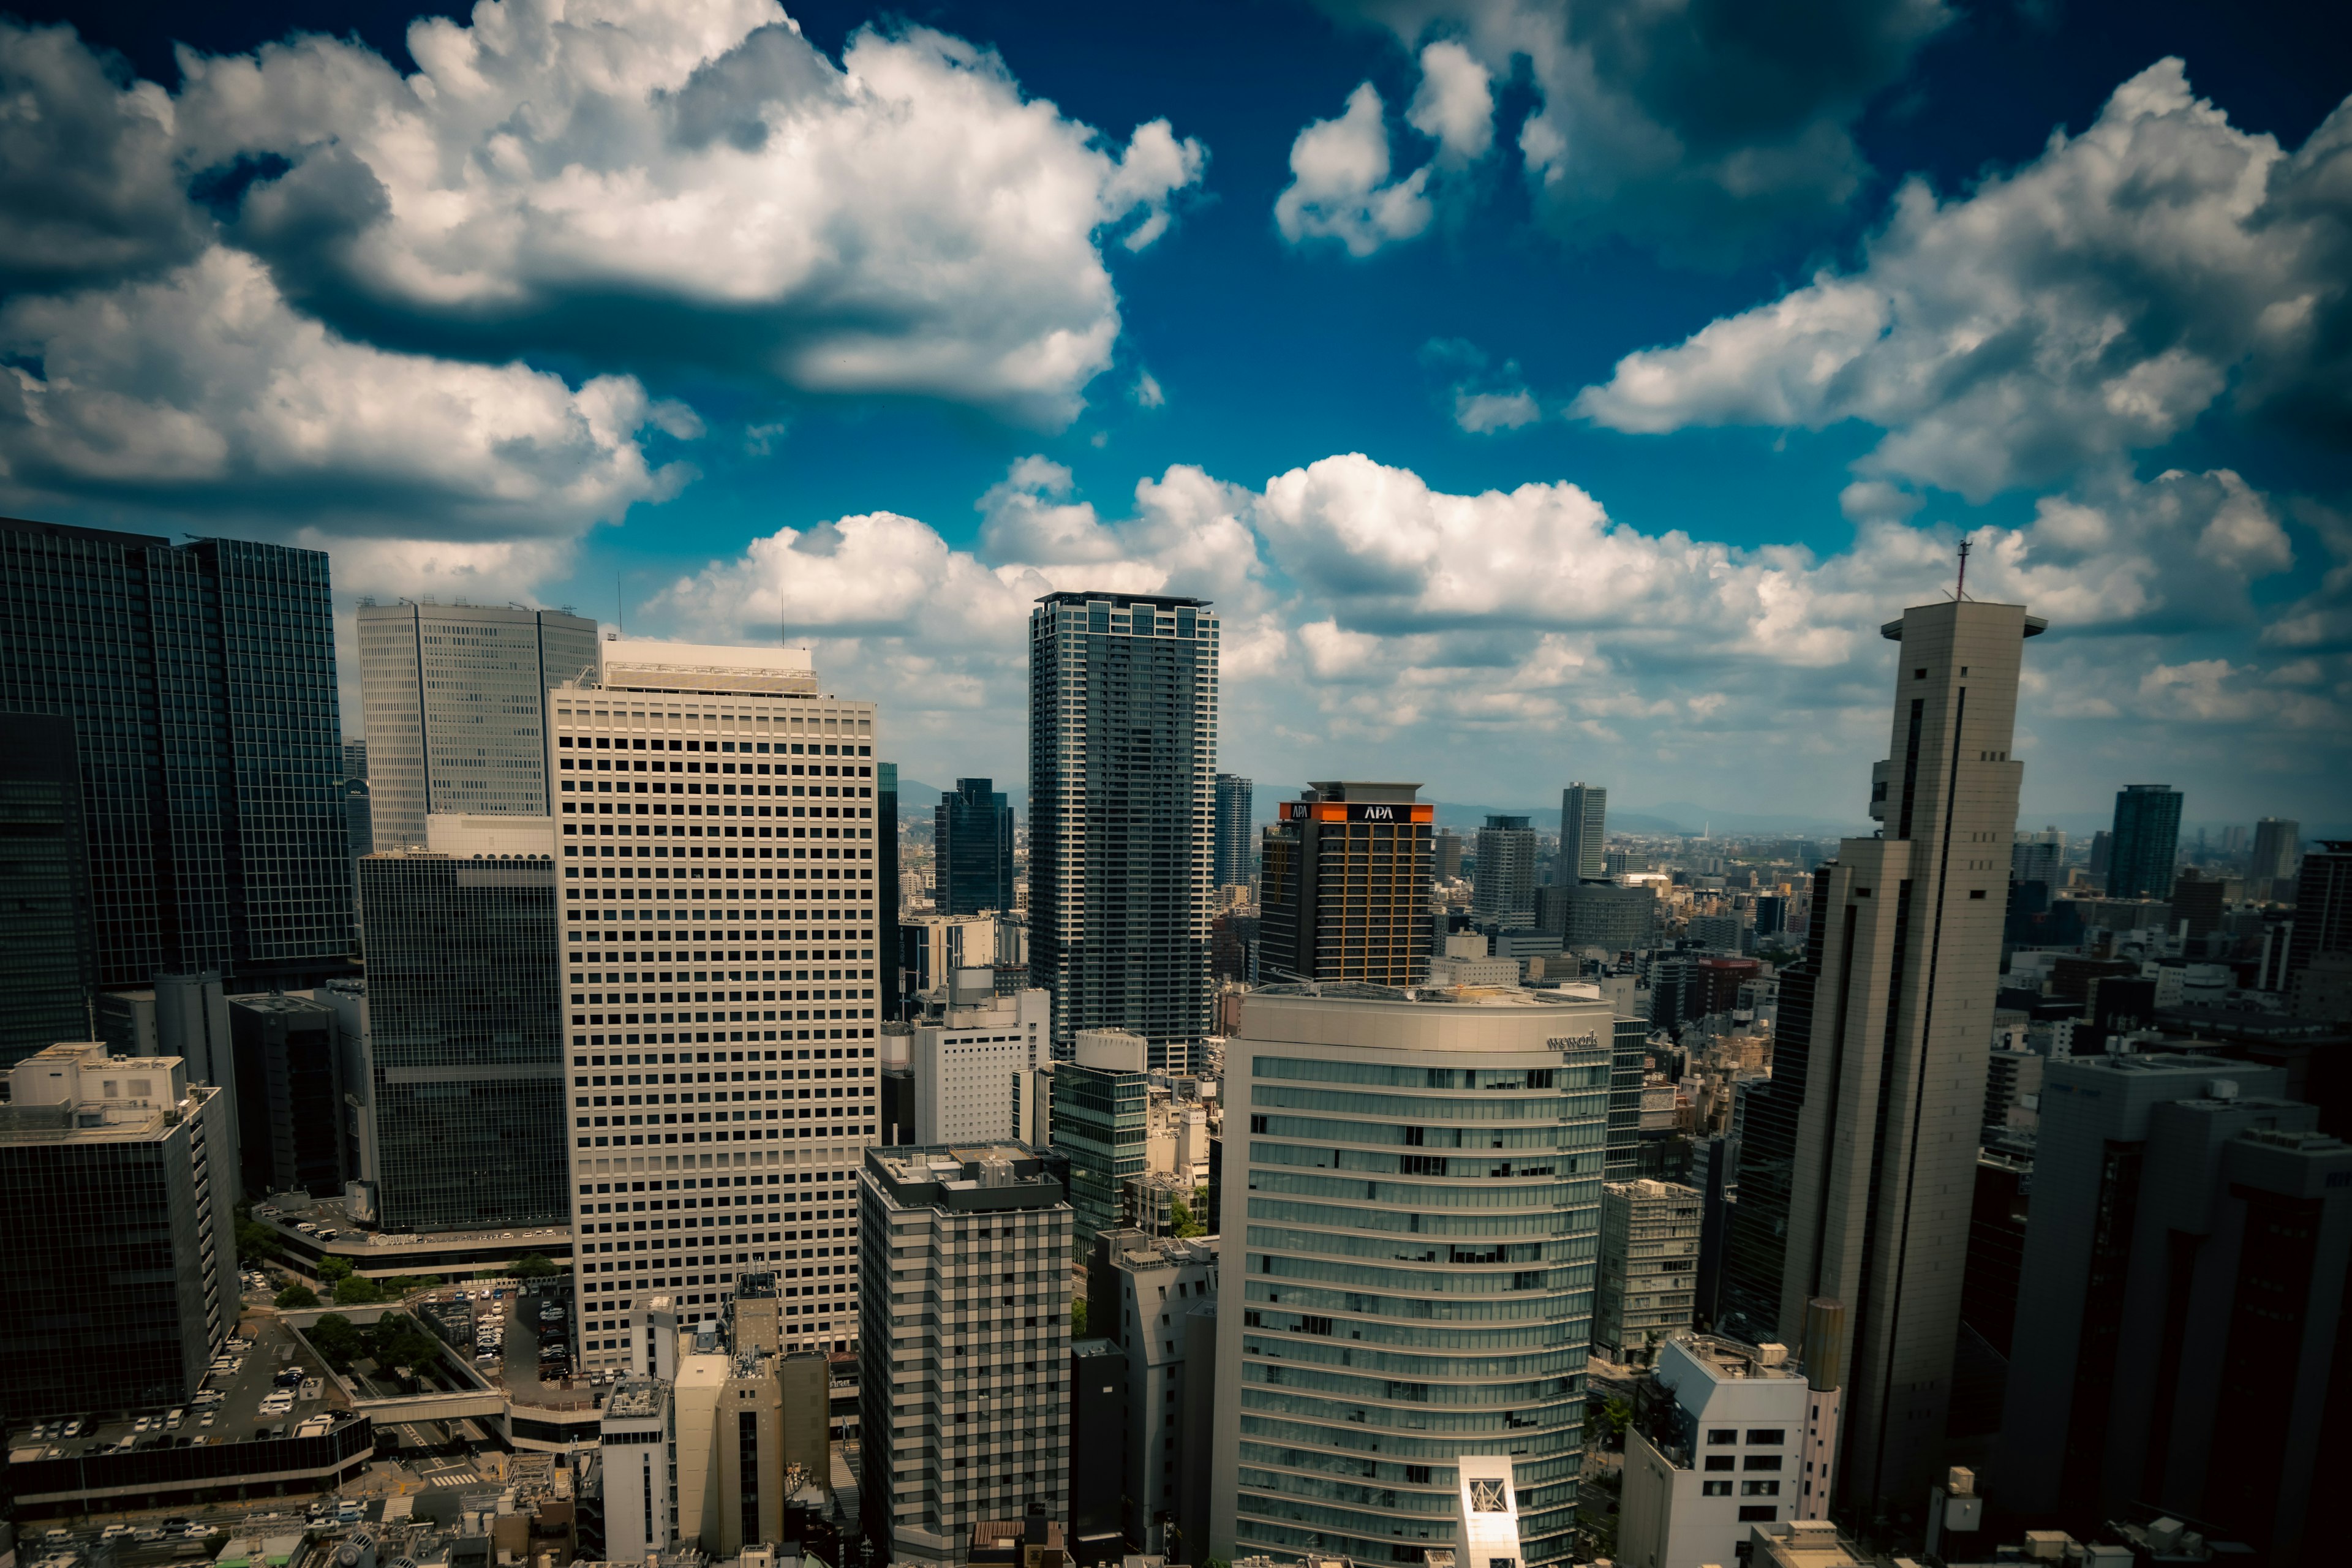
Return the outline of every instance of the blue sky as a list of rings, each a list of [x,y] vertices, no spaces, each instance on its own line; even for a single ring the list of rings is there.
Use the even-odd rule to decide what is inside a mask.
[[[2085,820],[2126,781],[2184,786],[2191,821],[2350,822],[2342,779],[2352,658],[2352,68],[2305,10],[1851,1],[1786,7],[1609,7],[1546,1],[1192,7],[786,7],[734,0],[667,5],[509,4],[415,27],[407,7],[350,8],[323,39],[315,8],[138,5],[26,11],[0,45],[16,123],[0,143],[0,345],[17,374],[0,407],[0,500],[24,516],[299,540],[331,550],[339,591],[562,602],[652,636],[811,641],[833,685],[883,700],[911,775],[1020,777],[1023,609],[1045,586],[1125,585],[1213,596],[1229,617],[1225,764],[1281,788],[1310,775],[1418,776],[1444,799],[1539,803],[1570,776],[1611,783],[1619,800],[1853,822],[1884,738],[1887,656],[1875,622],[1940,590],[1960,530],[1979,540],[1972,584],[2048,614],[2020,718],[2028,818]]]

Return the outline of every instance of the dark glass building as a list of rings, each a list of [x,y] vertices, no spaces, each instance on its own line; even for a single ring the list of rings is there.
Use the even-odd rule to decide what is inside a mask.
[[[552,860],[379,854],[361,863],[362,892],[369,935],[369,1011],[381,1222],[387,1231],[425,1231],[566,1223],[570,1217],[557,879]]]
[[[957,915],[992,910],[1010,915],[1014,909],[1013,815],[1004,794],[992,792],[992,781],[986,778],[961,778],[935,809],[935,906],[939,913]]]
[[[1633,1016],[1614,1019],[1604,1156],[1605,1179],[1612,1182],[1632,1180],[1639,1174],[1641,1102],[1647,1061],[1649,1021]]]
[[[72,721],[60,716],[0,713],[0,1069],[58,1042],[91,1038],[96,957],[80,785]]]
[[[314,1197],[340,1197],[345,1179],[359,1173],[345,1166],[343,1089],[335,1012],[308,999],[278,994],[230,997],[227,1005],[236,1093],[237,1127],[244,1188],[251,1195],[299,1191]]]
[[[1213,882],[1216,889],[1248,883],[1253,873],[1254,781],[1237,774],[1221,773],[1216,775],[1216,789]]]
[[[165,538],[0,520],[0,710],[69,718],[78,745],[100,987],[143,987],[160,972],[224,971],[232,989],[300,988],[352,971],[352,914],[328,562],[323,552],[217,538],[174,545]]]
[[[1433,805],[1414,801],[1419,784],[1332,782],[1314,783],[1299,801],[1282,803],[1277,822],[1265,831],[1260,900],[1260,967],[1268,978],[1412,985],[1427,980],[1432,933],[1427,910],[1431,881]]]
[[[1055,1052],[1066,1056],[1078,1030],[1117,1028],[1147,1037],[1150,1067],[1186,1071],[1210,1025],[1209,932],[1217,701],[1218,622],[1201,599],[1062,591],[1041,597],[1031,619],[1029,943],[1032,984],[1054,995]]]
[[[878,896],[877,932],[885,943],[898,928],[901,865],[898,766],[894,763],[876,763],[876,815]],[[902,1014],[900,976],[896,963],[885,963],[879,976],[883,1020],[897,1020]]]
[[[2165,900],[2171,896],[2183,800],[2181,794],[2164,784],[2130,784],[2117,794],[2106,874],[2106,891],[2110,898]]]
[[[154,1409],[182,1402],[197,1388],[212,1355],[236,1324],[234,1145],[227,1089],[189,1085],[178,1058],[108,1057],[100,1044],[66,1044],[16,1064],[9,1072],[10,1101],[0,1107],[0,1214],[6,1216],[8,1299],[0,1315],[0,1404],[12,1416]]]

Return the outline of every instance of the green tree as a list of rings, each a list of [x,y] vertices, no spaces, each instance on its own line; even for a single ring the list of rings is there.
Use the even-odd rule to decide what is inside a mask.
[[[271,1227],[241,1216],[236,1226],[236,1247],[240,1262],[248,1267],[257,1266],[264,1261],[275,1261],[281,1256],[281,1244],[277,1233]]]
[[[438,1288],[442,1283],[441,1277],[436,1274],[413,1277],[396,1277],[385,1282],[384,1287],[386,1293],[393,1296],[404,1296],[416,1292]]]
[[[1085,1297],[1073,1298],[1070,1309],[1071,1331],[1074,1338],[1082,1338],[1087,1335],[1088,1319],[1087,1304]]]
[[[308,1337],[313,1346],[336,1372],[345,1372],[364,1348],[362,1335],[348,1317],[339,1313],[328,1313],[310,1331]]]
[[[337,1303],[356,1305],[378,1303],[385,1299],[385,1292],[376,1281],[363,1276],[350,1274],[335,1282],[334,1294]]]
[[[310,1287],[295,1282],[280,1290],[275,1298],[275,1305],[281,1310],[306,1310],[320,1306],[320,1300]]]
[[[321,1258],[317,1271],[321,1282],[331,1286],[338,1284],[354,1272],[353,1266],[349,1259],[341,1257],[331,1255]]]
[[[556,1277],[559,1272],[557,1267],[544,1256],[535,1251],[526,1254],[517,1261],[512,1271],[514,1277],[522,1280],[531,1280]]]
[[[434,1363],[440,1353],[440,1341],[403,1313],[387,1313],[367,1334],[367,1352],[381,1369],[404,1365],[413,1369]]]
[[[1181,1239],[1206,1235],[1206,1226],[1195,1217],[1192,1207],[1181,1199],[1171,1200],[1171,1215],[1174,1236]]]

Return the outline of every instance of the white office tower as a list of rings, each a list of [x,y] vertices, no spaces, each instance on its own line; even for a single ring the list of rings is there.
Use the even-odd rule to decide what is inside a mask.
[[[1822,1516],[1805,1508],[1803,1475],[1814,1395],[1806,1377],[1779,1344],[1758,1346],[1684,1330],[1660,1345],[1654,1371],[1636,1394],[1634,1421],[1627,1432],[1617,1561],[1628,1568],[1696,1568],[1732,1563],[1754,1524]]]
[[[1069,1328],[1073,1210],[1047,1163],[1020,1143],[985,1143],[953,1148],[898,1148],[869,1152],[859,1182],[868,1291],[860,1342],[861,1512],[866,1537],[889,1562],[964,1563],[974,1522],[1022,1518],[1033,1503],[1055,1521],[1068,1516]]]
[[[1010,996],[997,996],[992,990],[993,970],[960,971],[940,1012],[913,1025],[910,1055],[914,1096],[914,1142],[923,1145],[1012,1140],[1038,1142],[1035,1128],[1023,1126],[1033,1073],[1051,1061],[1050,996],[1041,990],[1024,990]]]
[[[1054,995],[1056,1053],[1066,1060],[1079,1030],[1129,1030],[1149,1039],[1151,1068],[1188,1072],[1211,1025],[1209,938],[1214,847],[1218,622],[1204,600],[1111,593],[1055,592],[1040,598],[1031,618],[1029,946],[1032,983]]]
[[[606,1398],[600,1425],[599,1446],[594,1458],[601,1483],[606,1560],[615,1563],[644,1563],[670,1549],[675,1534],[675,1434],[668,1383],[636,1374],[624,1374]]]
[[[569,613],[496,606],[362,601],[357,612],[365,737],[362,766],[375,850],[424,847],[427,816],[432,812],[543,816],[551,811],[544,694],[559,683],[592,677],[598,660],[596,623]]]
[[[1349,984],[1274,985],[1247,994],[1226,1052],[1227,1132],[1209,1553],[1228,1560],[1333,1555],[1392,1562],[1440,1550],[1473,1554],[1463,1526],[1462,1488],[1491,1456],[1508,1455],[1521,1562],[1567,1563],[1573,1542],[1613,1022],[1605,1002],[1526,990],[1421,993]]]
[[[846,1349],[856,1331],[855,1171],[878,1129],[874,704],[820,696],[803,651],[614,641],[593,681],[562,683],[547,695],[554,754],[572,1113],[570,1163],[583,1366],[599,1370],[626,1363],[628,1312],[654,1295],[667,1296],[688,1321],[716,1314],[743,1270],[777,1273],[787,1299],[784,1350]]]
[[[1809,1065],[1794,1152],[1780,1320],[1784,1341],[1800,1336],[1811,1300],[1826,1296],[1846,1304],[1846,1414],[1836,1496],[1862,1512],[1915,1507],[1937,1477],[1949,1395],[2021,766],[2011,754],[2023,642],[2045,626],[2020,606],[1961,601],[1910,608],[1882,633],[1897,645],[1890,759],[1879,765],[1871,814],[1885,824],[1882,837],[1846,839],[1817,879],[1812,914],[1821,957],[1804,1059]]]

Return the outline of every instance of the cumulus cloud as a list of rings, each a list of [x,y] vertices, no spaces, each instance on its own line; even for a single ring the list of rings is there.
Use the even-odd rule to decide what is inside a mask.
[[[1102,246],[1141,249],[1167,232],[1176,195],[1200,181],[1205,151],[1155,120],[1117,144],[1024,92],[994,54],[923,27],[855,33],[838,64],[813,47],[772,0],[482,0],[469,22],[423,17],[408,32],[417,72],[404,76],[358,41],[302,35],[236,57],[184,54],[180,92],[125,81],[60,28],[7,37],[10,134],[0,169],[12,198],[0,229],[0,263],[77,283],[184,260],[214,233],[263,260],[289,302],[355,340],[493,363],[530,353],[577,353],[611,367],[681,366],[802,394],[913,394],[970,403],[1053,426],[1074,416],[1087,382],[1109,364],[1120,318]]]
[[[1434,213],[1426,189],[1431,173],[1425,166],[1401,179],[1391,179],[1391,156],[1382,99],[1369,81],[1353,90],[1339,119],[1314,122],[1300,132],[1290,150],[1291,184],[1276,197],[1276,224],[1286,239],[1294,245],[1315,239],[1337,240],[1351,256],[1367,257],[1386,244],[1413,238],[1427,229]]]
[[[2352,201],[2352,106],[2341,108],[2293,160],[2270,137],[2244,132],[2191,91],[2179,61],[2167,58],[2122,85],[2081,137],[2056,132],[2037,160],[1947,202],[1918,180],[1907,182],[1858,270],[1827,273],[1778,300],[1710,324],[1679,345],[1633,353],[1576,400],[1575,412],[1612,428],[1643,433],[1737,423],[1816,428],[1853,418],[1885,431],[1864,472],[1937,485],[1979,500],[2006,489],[2054,482],[2084,465],[2165,443],[2215,404],[2242,374],[2250,398],[2312,412],[2352,404],[2341,374],[2352,318],[2347,297],[2347,216]]]
[[[0,479],[18,496],[130,502],[170,511],[236,518],[274,531],[294,525],[341,534],[480,540],[567,539],[640,501],[669,496],[692,470],[649,460],[643,437],[655,427],[689,436],[699,428],[689,411],[656,404],[633,377],[599,375],[579,384],[523,366],[458,363],[355,343],[289,308],[265,270],[248,257],[220,248],[154,280],[61,296],[22,295],[0,310],[0,348],[13,366],[0,384]]]
[[[1459,43],[1449,39],[1429,43],[1420,53],[1421,81],[1406,112],[1406,122],[1437,142],[1439,158],[1456,163],[1470,163],[1486,155],[1493,143],[1494,100],[1491,71]]]
[[[1835,216],[1860,187],[1867,169],[1848,128],[1874,94],[1903,79],[1915,54],[1953,15],[1941,0],[1827,0],[1774,7],[1768,19],[1741,6],[1604,5],[1580,0],[1325,0],[1329,11],[1390,29],[1408,48],[1422,45],[1423,94],[1444,101],[1473,63],[1490,79],[1508,79],[1524,68],[1538,101],[1516,136],[1538,216],[1566,242],[1583,245],[1622,236],[1688,259],[1729,261],[1775,236]]]

